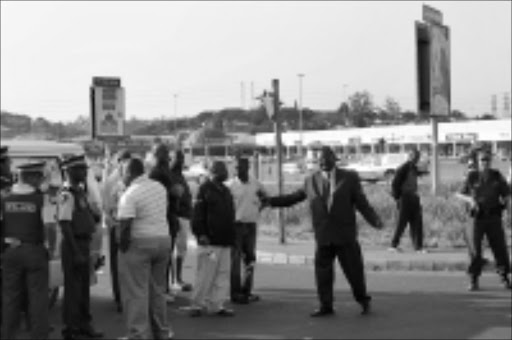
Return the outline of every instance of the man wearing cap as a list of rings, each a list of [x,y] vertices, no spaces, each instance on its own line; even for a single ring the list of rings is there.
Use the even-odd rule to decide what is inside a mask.
[[[474,219],[474,223],[467,228],[466,233],[470,262],[467,272],[470,279],[468,290],[473,291],[479,290],[479,280],[484,262],[482,255],[482,245],[483,237],[486,236],[490,247],[495,258],[498,273],[503,284],[506,289],[511,289],[510,274],[511,269],[505,234],[502,223],[502,213],[507,205],[510,198],[510,188],[502,174],[497,170],[491,168],[492,154],[489,150],[483,148],[477,151],[478,169],[469,173],[461,190],[456,196],[468,203],[470,207],[471,215]]]
[[[96,224],[100,218],[99,213],[94,211],[89,202],[84,187],[87,177],[87,164],[83,155],[70,157],[61,165],[66,172],[68,179],[60,195],[58,219],[61,226],[63,237],[61,252],[64,280],[63,320],[65,327],[62,332],[64,339],[77,339],[84,336],[92,338],[102,337],[102,333],[95,330],[92,326],[92,317],[90,313],[90,247],[92,236],[95,231]]]
[[[114,299],[118,312],[122,311],[121,297],[120,295],[118,265],[118,249],[119,245],[117,240],[119,231],[119,222],[117,218],[117,213],[119,200],[125,188],[122,178],[122,173],[123,165],[132,158],[130,150],[120,150],[115,157],[116,163],[115,167],[111,173],[105,173],[103,177],[104,181],[102,187],[103,209],[105,213],[105,221],[109,231],[109,254],[111,282]]]
[[[11,192],[1,199],[1,213],[3,217],[3,230],[2,241],[5,245],[5,251],[2,257],[3,276],[2,295],[2,310],[3,320],[1,333],[3,339],[15,339],[19,319],[23,309],[25,293],[28,301],[28,310],[31,338],[36,339],[47,339],[50,329],[48,315],[49,267],[48,263],[49,257],[48,228],[55,225],[55,218],[48,199],[39,189],[44,177],[45,163],[36,163],[19,166],[19,182],[13,185]]]
[[[315,261],[315,275],[320,307],[311,314],[312,317],[321,317],[334,314],[333,302],[334,260],[336,256],[351,287],[354,298],[362,307],[362,315],[370,313],[370,302],[371,298],[367,293],[362,253],[357,237],[356,209],[361,213],[368,223],[377,229],[382,229],[383,225],[381,220],[370,205],[362,188],[359,177],[356,172],[343,169],[336,169],[336,157],[331,148],[323,146],[319,161],[320,169],[306,178],[302,188],[291,194],[269,198],[267,202],[271,207],[287,207],[308,199],[311,212],[316,243]]]
[[[259,300],[259,296],[252,293],[254,277],[254,269],[256,262],[256,252],[257,224],[262,204],[262,198],[267,196],[266,192],[262,184],[257,179],[249,177],[249,162],[248,158],[238,157],[236,166],[238,175],[228,182],[227,185],[230,189],[234,199],[236,212],[235,235],[235,244],[232,250],[231,267],[231,301],[235,303],[245,304]],[[243,258],[243,282],[241,272],[242,260]]]

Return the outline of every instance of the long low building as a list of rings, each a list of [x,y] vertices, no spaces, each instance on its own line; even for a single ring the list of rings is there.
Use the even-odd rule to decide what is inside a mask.
[[[340,151],[355,153],[359,152],[363,153],[378,152],[379,148],[389,152],[396,152],[407,149],[412,146],[416,147],[429,154],[432,141],[432,127],[429,123],[421,125],[402,125],[361,128],[351,128],[334,130],[308,131],[301,133],[297,131],[286,132],[282,134],[282,141],[288,156],[296,154],[301,143],[302,134],[302,146],[306,149],[315,149],[322,145],[329,145]],[[491,144],[496,153],[510,155],[511,149],[512,131],[511,119],[501,119],[497,120],[479,120],[460,122],[438,123],[438,141],[441,155],[455,157],[467,151],[468,148],[476,142],[486,142]],[[275,149],[275,133],[264,133],[256,135],[256,146],[265,149],[272,153]]]

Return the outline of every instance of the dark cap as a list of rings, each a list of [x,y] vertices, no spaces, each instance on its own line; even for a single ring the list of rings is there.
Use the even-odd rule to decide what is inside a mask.
[[[0,160],[3,160],[7,158],[8,156],[8,146],[0,146]]]
[[[38,172],[43,173],[45,170],[46,163],[44,162],[38,162],[36,163],[30,163],[24,164],[17,166],[17,168],[20,172],[27,173],[36,173]]]
[[[85,155],[75,155],[77,156],[72,156],[68,158],[62,162],[61,167],[64,169],[82,167],[87,167],[87,163],[85,159]]]

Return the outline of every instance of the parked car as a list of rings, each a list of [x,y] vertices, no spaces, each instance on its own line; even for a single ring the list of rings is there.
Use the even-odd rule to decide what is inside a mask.
[[[61,162],[68,156],[80,154],[84,154],[84,148],[78,144],[70,143],[61,143],[52,141],[30,140],[1,140],[0,145],[9,147],[9,155],[12,161],[11,164],[13,174],[18,165],[32,161],[37,162],[42,161],[46,162],[46,176],[50,184],[56,187],[60,187],[64,182],[64,175],[60,167]],[[50,259],[50,274],[49,283],[50,289],[49,294],[51,307],[56,303],[59,293],[59,289],[63,284],[63,277],[60,254],[60,242],[62,239],[60,228],[56,228],[56,235],[49,235],[50,246],[54,249],[58,249],[56,258]],[[91,285],[97,282],[96,272],[104,263],[104,256],[102,255],[103,225],[99,224],[93,237],[91,244]],[[90,189],[90,193],[100,200],[99,183],[96,182],[94,174],[89,171],[87,182]]]
[[[185,178],[185,179],[195,181],[199,183],[201,182],[208,176],[209,172],[207,168],[206,162],[202,161],[193,164],[187,167],[187,165],[183,171],[183,174]]]
[[[367,156],[357,162],[351,163],[345,166],[346,169],[351,169],[357,171],[361,179],[367,181],[377,181],[384,180],[388,181],[392,179],[398,167],[407,161],[408,157],[408,153],[399,153],[397,154],[384,154]],[[430,163],[429,159],[422,155],[422,157],[418,163],[418,169],[424,173],[429,173]]]
[[[300,164],[297,162],[285,162],[287,163],[283,163],[282,167],[283,173],[290,174],[299,174],[302,172],[301,169]]]

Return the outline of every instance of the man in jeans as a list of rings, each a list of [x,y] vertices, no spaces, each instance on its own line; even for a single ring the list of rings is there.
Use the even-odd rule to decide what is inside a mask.
[[[254,277],[254,269],[256,261],[256,251],[257,223],[262,205],[261,199],[266,197],[265,189],[261,183],[256,179],[249,177],[249,158],[237,157],[237,176],[227,184],[231,191],[234,198],[236,212],[235,235],[235,245],[232,250],[231,275],[231,301],[235,303],[245,304],[259,300],[259,296],[252,293]],[[241,273],[243,259],[243,280]]]
[[[119,256],[118,260],[121,295],[129,339],[168,339],[173,337],[167,317],[167,308],[165,299],[166,279],[166,269],[169,258],[170,242],[169,229],[166,216],[167,210],[167,193],[165,188],[159,183],[148,178],[144,173],[144,164],[140,159],[132,158],[123,167],[123,180],[127,188],[120,199],[118,211],[120,226]]]

